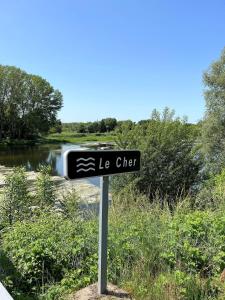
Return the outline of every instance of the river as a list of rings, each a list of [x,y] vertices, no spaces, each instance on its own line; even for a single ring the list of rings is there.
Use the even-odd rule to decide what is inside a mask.
[[[87,149],[84,143],[81,147],[81,144],[73,144],[66,143],[62,144],[47,144],[32,146],[26,146],[28,145],[21,146],[15,145],[17,146],[0,146],[0,165],[3,165],[7,167],[23,166],[28,171],[37,171],[40,165],[47,164],[51,166],[52,170],[52,175],[63,176],[63,163],[62,154],[65,150],[72,149],[77,149],[75,150],[83,149]],[[95,185],[99,186],[99,177],[88,178],[89,182]]]

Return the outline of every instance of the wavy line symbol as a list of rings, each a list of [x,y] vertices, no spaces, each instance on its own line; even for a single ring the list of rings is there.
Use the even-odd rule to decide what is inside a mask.
[[[90,168],[86,169],[80,168],[81,169],[77,169],[77,173],[82,172],[80,171],[87,172],[91,170],[94,171],[96,170],[94,168]]]
[[[95,164],[92,162],[90,162],[86,164],[85,163],[81,163],[77,164],[77,167],[84,166],[85,167],[90,166],[94,166],[95,168]]]
[[[80,158],[76,159],[77,162],[82,161],[86,162],[87,161],[95,161],[95,158],[91,157],[87,158],[86,159],[84,158]]]
[[[95,171],[95,158],[91,157],[87,157],[89,158],[80,158],[76,159],[76,164],[77,162],[76,169],[77,167],[76,171],[77,173],[82,172]]]

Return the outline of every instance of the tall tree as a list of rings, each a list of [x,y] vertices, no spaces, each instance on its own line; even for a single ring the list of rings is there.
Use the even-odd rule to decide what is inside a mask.
[[[105,124],[106,130],[106,131],[110,131],[114,130],[117,124],[117,120],[114,118],[107,118],[103,119],[103,120]]]
[[[102,119],[99,123],[99,131],[102,133],[106,132],[106,127],[104,119]]]
[[[5,79],[7,75],[7,69],[0,65],[0,140],[2,139],[3,133],[4,124],[5,116],[5,104],[7,97],[6,92],[7,94],[7,83]]]
[[[221,57],[216,61],[211,64],[208,70],[204,73],[203,78],[204,83],[206,88],[204,93],[206,104],[206,111],[204,121],[202,125],[202,136],[203,150],[205,154],[206,161],[208,169],[213,173],[219,173],[224,166],[225,168],[225,47],[222,52]]]
[[[57,122],[57,113],[62,106],[62,96],[60,92],[56,90],[44,79],[39,76],[28,74],[20,69],[15,67],[7,66],[0,66],[0,139],[5,138],[29,138],[40,134],[47,133],[50,128]]]

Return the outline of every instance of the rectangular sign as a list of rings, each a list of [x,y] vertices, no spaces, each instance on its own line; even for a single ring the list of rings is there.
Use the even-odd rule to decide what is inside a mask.
[[[110,175],[122,173],[133,172],[140,170],[140,151],[132,150],[115,151],[111,150],[101,151],[85,151],[69,150],[64,153],[64,176],[68,179],[77,179],[89,177]]]

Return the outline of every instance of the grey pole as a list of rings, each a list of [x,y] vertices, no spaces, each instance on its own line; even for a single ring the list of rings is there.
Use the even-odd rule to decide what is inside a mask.
[[[107,288],[107,246],[108,224],[108,195],[109,177],[107,176],[103,176],[100,180],[101,194],[99,212],[99,247],[98,268],[98,292],[99,294],[103,294],[106,292]]]

